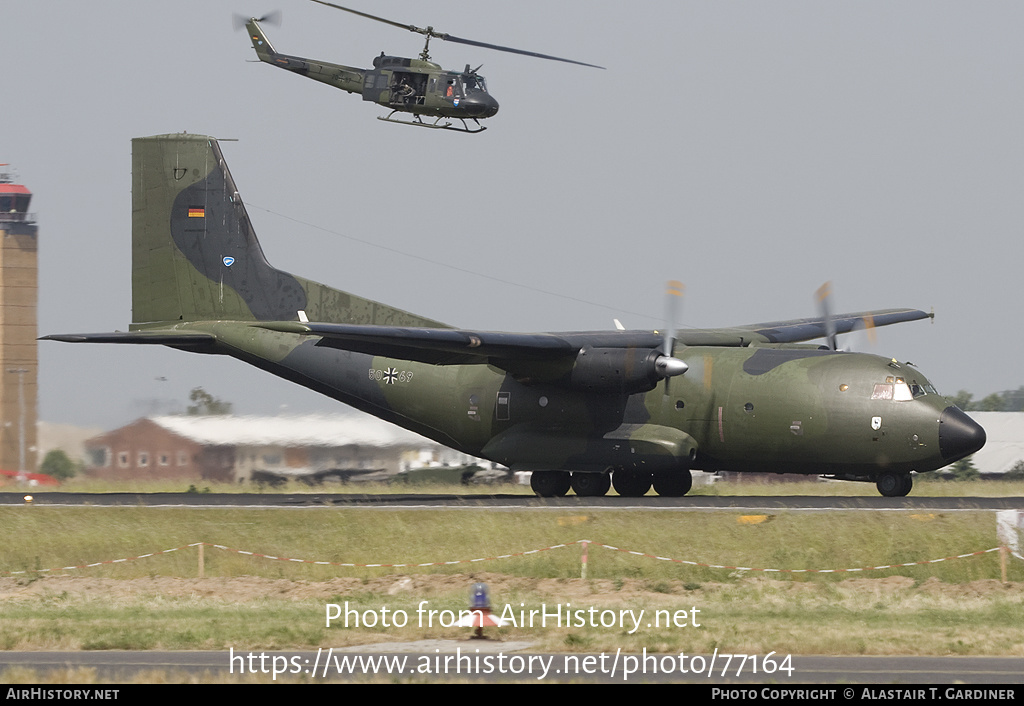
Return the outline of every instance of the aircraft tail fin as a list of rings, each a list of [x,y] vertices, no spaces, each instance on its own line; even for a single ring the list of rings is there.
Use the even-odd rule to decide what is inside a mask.
[[[132,149],[133,167],[132,284],[133,300],[132,329],[146,329],[190,321],[232,320],[241,321],[302,321],[408,326],[446,327],[439,323],[277,270],[267,262],[216,138],[182,133],[134,139]]]
[[[272,62],[274,57],[277,53],[273,46],[258,23],[256,19],[250,19],[245,25],[250,39],[257,54],[261,61]]]

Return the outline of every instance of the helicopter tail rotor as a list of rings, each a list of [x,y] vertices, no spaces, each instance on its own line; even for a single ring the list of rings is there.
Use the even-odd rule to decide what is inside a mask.
[[[274,10],[261,17],[248,17],[234,12],[232,20],[234,30],[237,31],[245,27],[246,23],[251,20],[261,23],[277,26],[281,26],[283,14],[280,10]]]

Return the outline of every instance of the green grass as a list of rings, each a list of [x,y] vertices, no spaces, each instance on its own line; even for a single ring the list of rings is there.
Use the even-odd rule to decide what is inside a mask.
[[[5,538],[0,555],[0,649],[307,649],[384,641],[467,637],[463,629],[412,623],[402,628],[325,626],[326,604],[347,602],[358,611],[403,610],[412,617],[423,599],[435,610],[465,608],[469,586],[480,579],[490,584],[495,607],[569,603],[583,609],[700,610],[700,627],[644,627],[637,631],[589,626],[506,627],[491,633],[501,640],[530,640],[539,651],[627,651],[828,654],[1024,654],[1024,562],[1010,560],[1008,585],[1000,584],[997,554],[861,573],[763,573],[662,561],[596,546],[589,547],[588,579],[580,579],[580,545],[505,559],[443,566],[394,568],[341,567],[268,560],[205,547],[205,578],[199,580],[196,548],[149,558],[49,574],[37,570],[124,558],[201,541],[284,557],[355,564],[441,562],[528,551],[585,538],[629,550],[700,563],[780,569],[838,569],[929,560],[990,548],[996,544],[992,512],[781,512],[759,525],[740,524],[740,513],[669,511],[380,510],[360,508],[264,509],[0,506]]]
[[[713,651],[754,654],[972,654],[1024,656],[1024,590],[998,590],[980,596],[939,581],[916,587],[913,581],[881,585],[870,583],[802,584],[753,579],[686,590],[680,582],[670,582],[663,593],[642,594],[634,581],[618,592],[607,581],[513,582],[506,577],[490,575],[495,608],[510,614],[568,604],[583,611],[645,611],[639,630],[596,625],[521,624],[487,631],[492,638],[504,641],[528,641],[536,651],[582,652],[609,651],[705,654]],[[421,601],[428,600],[430,609],[456,611],[465,607],[466,586],[477,576],[423,590],[395,593],[383,582],[345,588],[340,594],[328,595],[331,586],[302,584],[298,589],[319,591],[314,597],[273,596],[274,582],[252,583],[252,594],[241,600],[201,595],[215,586],[209,580],[193,582],[175,595],[166,595],[167,585],[131,582],[118,593],[55,595],[42,587],[5,600],[0,608],[0,648],[7,650],[110,649],[143,650],[289,650],[429,639],[467,639],[469,630],[427,622],[416,614]],[[361,614],[378,613],[386,606],[391,616],[405,612],[405,626],[325,625],[327,603],[345,603]],[[658,609],[674,615],[684,610],[690,617],[676,625],[654,624],[653,616]]]
[[[469,560],[525,552],[584,539],[629,550],[695,563],[784,570],[845,569],[934,560],[996,546],[994,513],[988,512],[925,513],[897,512],[780,512],[758,525],[740,524],[740,512],[715,512],[599,510],[595,511],[387,510],[356,508],[264,509],[0,506],[0,523],[8,540],[0,550],[0,576],[121,559],[202,542],[280,557],[346,564],[413,564]],[[325,566],[263,559],[208,547],[204,550],[206,576],[255,576],[321,581],[337,576],[369,577],[396,573],[396,569]],[[590,551],[590,578],[680,579],[693,582],[724,579],[737,571],[655,560],[595,546]],[[455,573],[479,569],[535,578],[570,578],[580,576],[580,546],[479,563],[402,569],[418,573]],[[150,575],[192,577],[198,575],[196,548],[143,559],[76,570],[76,575],[134,579]],[[872,577],[896,574],[955,583],[999,577],[998,557],[994,553],[966,559],[873,572]],[[1010,563],[1013,580],[1024,580],[1024,565]],[[814,574],[815,580],[835,581],[843,574]],[[780,573],[775,578],[802,578],[809,575]]]

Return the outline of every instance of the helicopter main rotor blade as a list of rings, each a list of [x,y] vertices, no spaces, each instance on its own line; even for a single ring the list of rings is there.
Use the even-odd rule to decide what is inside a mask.
[[[311,0],[317,3],[354,14],[366,18],[378,21],[393,26],[429,36],[436,37],[441,35],[436,33],[430,28],[420,28],[410,24],[405,24],[342,6],[323,0]]]
[[[403,29],[424,35],[430,38],[436,38],[446,41],[539,58],[601,69],[605,69],[605,67],[550,55],[466,39],[435,31],[432,27],[421,28],[414,25],[401,23],[322,0],[311,0],[314,2]]]
[[[457,37],[447,34],[436,34],[435,36],[445,41],[480,47],[500,51],[567,63],[590,67],[605,70],[605,67],[579,61],[554,56],[487,43]]]

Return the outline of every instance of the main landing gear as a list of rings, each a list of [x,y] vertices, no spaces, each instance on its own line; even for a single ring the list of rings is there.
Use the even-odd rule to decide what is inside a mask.
[[[692,477],[689,469],[681,469],[672,471],[644,472],[632,469],[620,468],[610,472],[600,472],[534,471],[531,476],[531,487],[539,497],[560,497],[566,495],[571,488],[578,497],[595,497],[604,496],[612,486],[621,497],[643,497],[653,486],[658,495],[665,497],[682,497],[692,488]]]

